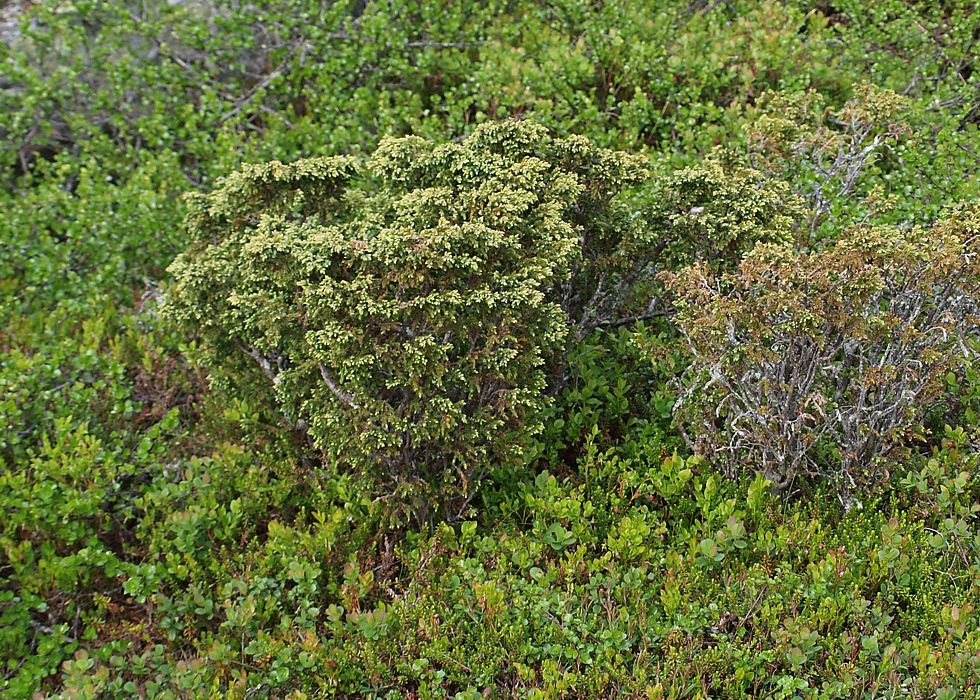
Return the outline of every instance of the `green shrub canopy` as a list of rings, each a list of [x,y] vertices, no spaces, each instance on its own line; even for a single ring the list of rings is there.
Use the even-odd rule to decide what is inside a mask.
[[[244,167],[208,195],[192,197],[187,225],[197,242],[170,267],[175,280],[167,301],[168,313],[209,339],[215,362],[233,363],[262,384],[270,383],[285,413],[308,424],[313,440],[335,460],[376,476],[418,513],[430,510],[418,495],[465,502],[488,464],[513,460],[545,402],[545,363],[560,346],[592,281],[584,273],[572,280],[572,269],[583,266],[583,251],[614,249],[617,211],[609,202],[620,188],[642,176],[642,160],[594,147],[581,137],[552,138],[542,126],[513,122],[481,127],[465,141],[440,146],[412,137],[385,140],[368,161],[337,157]],[[593,278],[606,277],[614,266],[604,259],[604,270],[587,267]]]

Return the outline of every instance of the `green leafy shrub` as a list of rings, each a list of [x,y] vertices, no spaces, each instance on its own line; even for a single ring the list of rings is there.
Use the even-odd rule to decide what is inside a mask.
[[[976,125],[966,122],[954,126],[936,121],[933,108],[908,94],[862,82],[853,87],[849,99],[838,104],[816,90],[767,92],[761,96],[746,127],[748,141],[745,156],[753,167],[771,177],[786,181],[805,206],[795,235],[800,248],[816,248],[856,224],[928,225],[937,220],[952,202],[968,201],[976,196]]]
[[[855,95],[838,110],[827,108],[820,94],[812,90],[800,93],[766,93],[760,101],[761,114],[752,126],[750,137],[751,160],[761,169],[792,181],[806,202],[806,219],[800,238],[802,243],[809,244],[823,224],[839,227],[849,200],[864,187],[869,173],[875,173],[875,165],[885,163],[903,139],[911,135],[911,126],[905,118],[911,100],[892,91],[863,83],[856,88]]]
[[[980,519],[980,486],[975,477],[977,470],[978,453],[967,449],[968,435],[964,429],[946,426],[941,446],[922,464],[915,463],[900,483],[911,495],[913,511],[919,513],[929,525],[929,545],[936,554],[947,551],[961,558],[964,562],[977,561],[980,550],[980,530],[977,526]]]
[[[306,423],[314,440],[332,459],[378,478],[384,496],[424,516],[435,504],[452,505],[458,515],[489,464],[513,461],[545,402],[545,364],[562,345],[567,326],[593,323],[595,306],[588,301],[613,273],[625,215],[612,196],[642,175],[641,160],[592,147],[584,138],[554,139],[542,127],[515,122],[482,127],[462,143],[437,146],[419,138],[387,139],[367,162],[341,157],[251,166],[226,179],[214,193],[191,199],[188,226],[197,242],[170,267],[176,281],[166,300],[169,314],[211,341],[213,362],[236,363],[263,385],[271,384],[286,414]]]
[[[759,471],[785,492],[799,475],[829,477],[844,496],[853,493],[881,478],[880,460],[912,438],[929,404],[941,397],[947,373],[969,349],[966,339],[976,333],[980,303],[980,264],[976,252],[977,208],[962,210],[931,230],[857,229],[824,251],[798,255],[790,247],[759,246],[741,263],[737,272],[717,277],[700,264],[666,279],[677,296],[678,322],[692,354],[691,385],[677,407],[677,417],[692,444],[732,470],[745,466]]]
[[[174,410],[144,433],[134,449],[126,451],[93,435],[85,423],[77,424],[69,417],[56,419],[53,434],[44,436],[25,471],[0,470],[0,510],[5,514],[0,529],[0,550],[5,558],[0,577],[0,654],[6,659],[21,659],[24,663],[5,667],[3,687],[19,697],[29,696],[37,681],[56,672],[58,665],[88,639],[96,638],[107,626],[107,619],[130,605],[118,583],[137,568],[127,555],[135,546],[129,524],[136,518],[138,497],[159,467],[159,458],[178,420]]]
[[[660,262],[661,269],[678,267],[699,260],[707,262],[716,269],[731,268],[757,243],[784,243],[793,240],[797,218],[801,210],[799,198],[794,196],[788,183],[738,163],[728,162],[719,154],[713,154],[704,163],[673,172],[659,183],[653,193],[652,204],[648,213],[648,225],[659,234],[664,260]]]

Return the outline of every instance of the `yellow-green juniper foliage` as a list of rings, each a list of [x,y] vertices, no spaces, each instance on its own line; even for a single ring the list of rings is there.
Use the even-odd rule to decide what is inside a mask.
[[[462,142],[439,145],[414,137],[386,139],[368,160],[339,156],[246,167],[222,181],[214,192],[192,198],[187,223],[195,243],[171,265],[174,282],[165,304],[168,314],[208,340],[214,361],[235,363],[250,380],[268,385],[289,417],[302,422],[332,463],[376,477],[383,496],[423,514],[434,504],[466,504],[488,466],[514,460],[546,402],[546,363],[561,346],[576,310],[574,304],[588,293],[593,269],[582,253],[614,252],[627,218],[610,202],[617,191],[643,174],[641,159],[593,147],[583,137],[553,138],[542,126],[510,121],[480,128]],[[606,279],[609,269],[592,275]]]

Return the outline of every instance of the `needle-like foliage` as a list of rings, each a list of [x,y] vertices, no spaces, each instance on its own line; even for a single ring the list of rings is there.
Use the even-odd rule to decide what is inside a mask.
[[[546,364],[582,315],[580,309],[603,280],[617,273],[617,247],[630,227],[611,199],[625,185],[642,176],[642,159],[593,147],[583,137],[553,138],[543,127],[513,121],[484,127],[462,142],[439,145],[414,137],[385,140],[366,163],[343,156],[249,166],[223,181],[213,193],[193,198],[187,224],[197,242],[171,266],[175,282],[166,301],[169,314],[206,338],[214,361],[272,388],[285,414],[304,425],[331,461],[375,478],[381,495],[414,517],[426,517],[443,508],[450,518],[459,515],[488,467],[516,460],[546,401]]]

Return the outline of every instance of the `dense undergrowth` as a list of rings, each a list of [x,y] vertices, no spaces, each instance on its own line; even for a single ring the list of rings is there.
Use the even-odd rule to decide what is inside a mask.
[[[916,239],[916,231],[947,231],[950,248],[976,262],[980,103],[980,19],[973,0],[530,2],[167,3],[42,1],[26,6],[18,33],[0,48],[0,653],[4,697],[575,697],[972,698],[980,691],[980,487],[976,486],[980,373],[966,356],[936,367],[909,424],[896,421],[856,499],[815,468],[782,485],[757,477],[752,449],[725,468],[704,445],[734,444],[716,404],[724,394],[698,393],[698,351],[706,372],[729,347],[683,343],[659,276],[641,290],[661,301],[634,314],[596,322],[547,363],[549,401],[533,402],[540,429],[521,435],[519,457],[481,464],[482,483],[451,516],[396,517],[364,469],[349,469],[259,382],[243,382],[238,363],[214,361],[215,324],[177,325],[161,306],[175,283],[167,269],[193,238],[185,193],[221,191],[220,179],[246,164],[334,155],[367,160],[385,136],[416,135],[438,144],[462,144],[481,124],[514,118],[645,159],[645,176],[626,193],[638,227],[660,241],[656,273],[702,260],[701,278],[716,283],[760,239],[798,260],[816,260],[860,230]],[[693,390],[716,420],[699,441],[675,415],[675,400]],[[366,184],[352,196],[372,217],[388,210]],[[742,292],[716,286],[707,326]],[[815,464],[843,463],[832,439],[806,455]],[[976,317],[967,313],[942,319],[976,343]],[[950,262],[937,244],[917,258],[931,272]],[[793,303],[806,310],[813,278],[802,276]],[[860,341],[869,328],[846,326]]]

